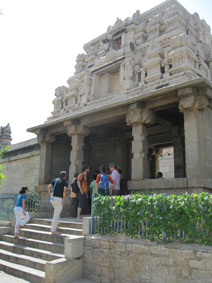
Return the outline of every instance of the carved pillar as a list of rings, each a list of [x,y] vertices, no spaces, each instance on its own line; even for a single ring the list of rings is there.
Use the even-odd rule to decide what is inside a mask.
[[[210,147],[212,145],[211,139],[212,135],[211,124],[211,110],[208,108],[209,104],[209,100],[211,96],[211,92],[207,89],[193,88],[192,87],[188,88],[182,89],[178,91],[179,98],[180,96],[179,107],[180,111],[184,113],[184,121],[185,143],[186,174],[187,178],[198,178],[198,179],[207,177],[211,173],[207,171],[208,164],[208,158],[211,159],[212,158],[210,153],[211,149],[207,144],[210,143]]]
[[[143,108],[139,107],[137,102],[129,107],[129,110],[126,118],[127,124],[132,126],[132,134],[133,138],[132,145],[132,154],[133,156],[131,161],[132,171],[131,176],[132,180],[141,180],[149,178],[149,170],[148,151],[147,136],[147,132],[146,125],[152,123],[153,119],[153,112],[147,108]]]
[[[75,172],[79,172],[82,170],[82,166],[84,159],[84,148],[83,150],[84,142],[84,138],[89,132],[88,133],[88,128],[84,126],[79,123],[73,123],[67,126],[67,133],[71,138],[71,145],[72,147],[70,157],[70,161],[71,163],[69,169],[69,180],[72,180]]]
[[[38,181],[39,185],[43,185],[49,183],[51,176],[51,170],[52,150],[52,145],[55,141],[56,140],[55,136],[51,135],[44,135],[43,133],[39,133],[38,136],[38,142],[40,145],[40,157],[39,176]]]

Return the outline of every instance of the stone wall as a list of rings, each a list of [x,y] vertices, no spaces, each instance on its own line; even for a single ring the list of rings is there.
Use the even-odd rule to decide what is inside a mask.
[[[0,195],[3,194],[14,194],[18,192],[22,186],[26,186],[30,189],[34,189],[34,188],[38,183],[39,164],[40,156],[39,146],[36,139],[26,141],[20,144],[12,145],[9,152],[5,154],[4,158],[1,159],[0,162],[3,165],[5,178],[3,181],[0,191]]]
[[[120,239],[116,239],[109,237],[87,236],[85,240],[83,268],[84,272],[83,276],[96,282],[106,283],[110,282],[123,283],[141,282],[150,283],[160,283],[193,282],[206,283],[211,282],[212,274],[212,247],[196,245],[197,244],[177,244],[159,245],[148,241]]]

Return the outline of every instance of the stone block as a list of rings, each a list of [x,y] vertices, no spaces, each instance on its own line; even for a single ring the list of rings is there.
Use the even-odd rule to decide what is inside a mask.
[[[185,277],[187,278],[190,277],[190,272],[191,274],[190,269],[188,265],[183,266],[185,267],[181,267],[181,271],[182,277],[186,278]]]
[[[85,242],[84,236],[75,236],[77,237],[67,238],[65,240],[65,247],[64,249],[65,257],[69,259],[73,259],[78,258],[82,256],[84,251],[84,240]]]
[[[174,264],[178,266],[188,266],[188,259],[178,258],[174,258]]]
[[[109,257],[101,257],[100,261],[101,265],[109,267],[110,265],[110,261]]]
[[[190,250],[174,249],[170,249],[169,254],[172,257],[178,257],[184,259],[190,259],[194,258],[194,250]]]
[[[210,282],[211,281],[211,277],[212,278],[210,273],[208,276],[208,272],[205,270],[195,269],[191,269],[191,278],[195,280],[199,280],[201,281],[199,282],[203,282],[200,280],[210,280],[210,281],[207,282]]]
[[[162,274],[165,275],[163,276],[168,275],[168,273],[169,267],[159,265],[157,271],[158,274]]]
[[[192,268],[200,269],[201,270],[205,270],[205,265],[203,261],[191,260],[189,260],[189,266]]]
[[[125,251],[125,246],[126,248],[125,243],[118,243],[117,241],[116,246],[116,250],[121,251]]]
[[[159,255],[166,255],[166,257],[169,253],[169,249],[163,247],[157,246],[153,246],[149,248],[151,252],[151,253]]]
[[[46,273],[45,283],[53,283],[51,282],[58,283],[62,282],[65,283],[69,283],[75,280],[81,279],[83,266],[82,265],[82,260],[76,260],[74,259],[68,260],[61,258],[63,259],[59,259],[49,262],[46,263],[45,271]]]
[[[107,241],[99,241],[99,246],[100,248],[109,250],[109,242]]]
[[[98,248],[94,248],[93,251],[93,253],[101,256],[105,256],[109,255],[109,251],[107,250],[102,249]]]
[[[133,253],[146,254],[150,254],[150,250],[149,247],[142,245],[137,244],[133,244]]]
[[[204,263],[205,269],[209,271],[211,271],[212,269],[212,260],[206,260]]]
[[[89,235],[90,233],[91,221],[91,217],[83,217],[83,230],[82,234],[85,235]]]
[[[85,242],[85,246],[88,247],[98,247],[99,246],[99,242],[96,238],[95,240],[95,237],[89,237],[91,238],[86,238]]]
[[[133,250],[134,244],[128,244],[127,242],[126,247],[126,251],[129,252],[133,252]]]
[[[114,279],[124,280],[126,277],[126,268],[124,267],[121,268],[120,266],[119,268],[115,268],[114,271]]]
[[[174,260],[172,259],[174,258],[168,257],[160,257],[160,263],[163,265],[173,265]]]

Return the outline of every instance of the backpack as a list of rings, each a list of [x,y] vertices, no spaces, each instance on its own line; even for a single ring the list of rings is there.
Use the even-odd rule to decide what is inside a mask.
[[[76,177],[71,185],[72,189],[72,192],[76,193],[77,194],[78,194],[80,190],[79,191],[78,183],[77,185],[78,178]],[[84,180],[84,176],[83,174],[81,182],[81,187]]]
[[[101,174],[101,178],[99,187],[100,189],[107,190],[109,187],[109,181],[107,177],[107,175],[103,174]]]
[[[71,185],[72,189],[72,192],[77,193],[79,192],[79,188],[77,182],[77,178],[75,178],[75,179]]]

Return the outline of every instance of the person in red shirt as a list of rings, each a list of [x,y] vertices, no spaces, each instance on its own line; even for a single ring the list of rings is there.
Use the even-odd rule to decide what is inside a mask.
[[[97,175],[96,182],[96,186],[97,190],[100,195],[112,195],[112,191],[114,186],[114,182],[110,176],[108,175],[106,175],[106,170],[104,165],[103,164],[100,168],[100,171],[101,173]],[[109,181],[112,185],[110,189],[109,188]]]

